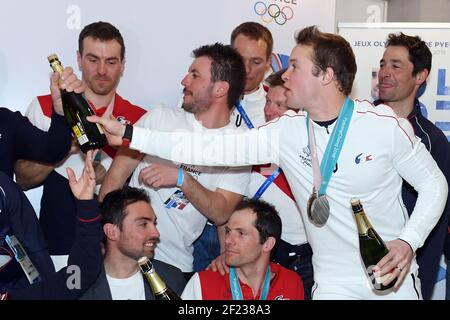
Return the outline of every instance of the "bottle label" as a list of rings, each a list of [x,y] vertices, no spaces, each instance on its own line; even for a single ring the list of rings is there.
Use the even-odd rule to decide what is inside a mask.
[[[81,129],[79,124],[76,124],[76,125],[72,127],[72,131],[73,131],[77,139],[80,146],[84,144],[89,142],[89,140],[87,136],[82,129]]]
[[[84,144],[89,142],[89,141],[86,135],[81,135],[83,136],[78,137],[78,142],[80,146],[84,145]]]

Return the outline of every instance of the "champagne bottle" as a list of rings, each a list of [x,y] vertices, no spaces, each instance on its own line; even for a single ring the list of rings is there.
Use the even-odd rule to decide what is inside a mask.
[[[375,277],[373,273],[373,268],[389,251],[382,239],[375,230],[369,221],[365,213],[362,205],[359,199],[355,198],[351,198],[351,205],[355,216],[359,237],[359,241],[360,253],[368,275],[375,290],[385,290],[393,287],[395,283],[395,279],[393,280],[386,286],[382,284],[385,281],[391,276],[391,272],[381,277]]]
[[[154,266],[148,258],[144,256],[139,259],[138,262],[142,272],[145,276],[149,283],[155,298],[155,300],[181,300],[180,296],[179,296],[165,284],[163,280],[159,276],[156,272]]]
[[[85,153],[91,149],[99,149],[105,146],[107,142],[106,137],[100,125],[87,121],[86,116],[95,115],[86,98],[81,94],[73,92],[68,92],[65,90],[61,90],[61,96],[63,105],[64,115],[67,121],[78,141],[81,151]],[[63,71],[63,67],[56,54],[48,56],[48,60],[53,71],[57,72],[61,75]]]

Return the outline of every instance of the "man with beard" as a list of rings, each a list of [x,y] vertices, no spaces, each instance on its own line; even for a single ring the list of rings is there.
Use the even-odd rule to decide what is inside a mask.
[[[233,169],[225,167],[216,168],[178,164],[155,157],[148,156],[125,148],[121,148],[105,178],[100,193],[100,199],[107,193],[122,186],[130,174],[134,172],[130,182],[131,187],[144,187],[148,190],[158,221],[158,226],[161,231],[161,241],[155,253],[156,258],[176,266],[184,272],[187,279],[193,274],[193,242],[200,236],[208,218],[218,225],[224,225],[247,189],[249,177],[249,167]],[[193,51],[194,60],[181,83],[184,87],[183,108],[155,108],[140,120],[137,125],[146,128],[170,132],[174,130],[193,132],[198,132],[207,129],[216,129],[220,133],[236,129],[230,121],[231,109],[242,94],[245,82],[245,69],[240,55],[231,47],[217,43],[213,45],[205,45]]]
[[[243,129],[250,129],[258,127],[266,122],[264,115],[264,108],[266,101],[266,91],[263,85],[263,81],[267,72],[270,68],[271,58],[273,47],[273,38],[269,29],[258,23],[249,21],[242,23],[233,30],[231,34],[230,41],[231,46],[241,55],[244,63],[246,74],[244,92],[241,100],[236,104],[231,113],[231,122],[235,124],[236,128]],[[224,233],[224,228],[217,228],[213,221],[208,221],[201,235],[194,244],[194,271],[204,270],[222,251],[219,241],[219,237],[223,239]]]
[[[112,115],[122,123],[134,123],[144,114],[145,110],[123,99],[115,92],[125,67],[125,48],[124,41],[118,29],[106,22],[96,22],[86,26],[79,35],[79,49],[77,55],[78,65],[82,73],[82,79],[87,85],[85,95],[97,115],[107,117]],[[43,184],[43,193],[41,201],[40,222],[57,270],[67,265],[67,256],[70,251],[75,237],[76,211],[75,200],[70,189],[65,170],[67,166],[73,168],[78,176],[82,172],[85,156],[80,150],[77,142],[74,142],[67,158],[56,166],[44,165],[40,163],[22,160],[17,162],[16,167],[17,182],[25,189]],[[32,123],[41,129],[48,130],[52,113],[52,103],[50,95],[36,97],[31,104],[26,115]],[[95,164],[97,184],[102,182],[105,172],[109,167],[116,152],[113,148],[107,146],[97,154]]]
[[[142,189],[126,187],[107,194],[101,206],[102,221],[105,238],[105,253],[102,271],[96,281],[80,299],[87,300],[153,300],[153,295],[150,286],[141,273],[137,261],[144,256],[153,259],[156,245],[159,240],[159,233],[156,227],[156,216],[151,206],[148,194]],[[179,295],[185,287],[185,280],[180,270],[163,262],[154,259],[152,262],[161,278]]]

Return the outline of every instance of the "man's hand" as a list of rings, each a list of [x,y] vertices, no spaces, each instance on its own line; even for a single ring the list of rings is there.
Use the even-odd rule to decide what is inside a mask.
[[[217,272],[218,271],[222,276],[229,272],[229,267],[225,262],[225,253],[223,253],[220,255],[210,263],[210,265],[205,269],[207,270],[211,270],[215,272]]]
[[[89,150],[86,154],[85,165],[83,172],[79,180],[76,179],[74,171],[70,168],[66,168],[69,180],[69,184],[73,194],[77,199],[82,200],[89,200],[93,199],[96,182],[95,172],[93,166],[93,159],[95,155],[93,150]]]
[[[118,146],[122,145],[122,138],[125,132],[125,125],[123,125],[114,118],[114,116],[110,115],[109,119],[101,117],[95,116],[90,116],[86,117],[87,120],[94,123],[98,123],[102,125],[108,140],[109,145],[114,146]]]
[[[50,88],[54,110],[60,115],[64,115],[63,109],[60,89],[64,89],[69,92],[73,91],[77,93],[81,93],[85,91],[86,85],[80,80],[77,77],[73,72],[72,68],[69,67],[64,69],[61,78],[59,73],[55,72],[51,75]]]
[[[178,177],[178,168],[173,167],[159,164],[152,164],[147,167],[141,170],[139,174],[139,181],[149,187],[153,188],[168,187],[172,187],[176,186],[177,181]]]
[[[409,272],[410,267],[413,256],[412,250],[408,243],[400,239],[396,239],[386,243],[387,248],[389,249],[389,253],[384,257],[380,260],[374,268],[375,275],[381,277],[387,274],[392,272],[392,274],[382,285],[386,285],[393,281],[396,278],[398,278],[395,283],[394,288],[398,288],[401,284],[406,276]]]

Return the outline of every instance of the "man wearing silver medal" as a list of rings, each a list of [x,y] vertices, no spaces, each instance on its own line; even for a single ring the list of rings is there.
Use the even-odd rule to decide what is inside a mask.
[[[289,106],[303,110],[298,113],[289,111],[279,119],[246,134],[232,134],[219,137],[213,133],[183,136],[184,142],[194,140],[197,146],[194,150],[178,147],[176,152],[163,142],[180,137],[178,133],[165,133],[135,128],[130,147],[151,154],[177,161],[189,158],[191,153],[204,155],[195,164],[238,165],[250,163],[276,163],[282,168],[302,213],[309,242],[313,250],[314,286],[312,292],[312,299],[421,299],[417,264],[413,254],[422,245],[441,215],[447,199],[448,184],[438,166],[424,146],[415,135],[407,119],[397,118],[391,108],[384,105],[374,106],[369,102],[349,99],[356,70],[355,58],[349,43],[339,35],[320,32],[314,25],[300,31],[296,37],[297,43],[291,54],[288,68],[283,76]],[[351,197],[359,197],[370,221],[386,244],[390,252],[378,262],[374,269],[379,277],[392,273],[383,284],[395,281],[395,287],[379,292],[372,288],[360,255],[357,229],[350,203]],[[323,219],[309,220],[307,210],[307,202],[314,187],[320,195],[326,195],[330,214],[324,225],[320,226]],[[228,146],[239,139],[250,146],[259,146],[233,157],[203,152],[206,148]],[[402,178],[409,182],[418,192],[416,205],[410,217],[405,213],[401,194]],[[90,117],[91,121],[102,123],[108,133],[109,142],[114,145],[120,144],[125,130],[125,126],[103,119]],[[313,209],[319,205],[311,204],[311,217],[320,216],[327,210]]]

